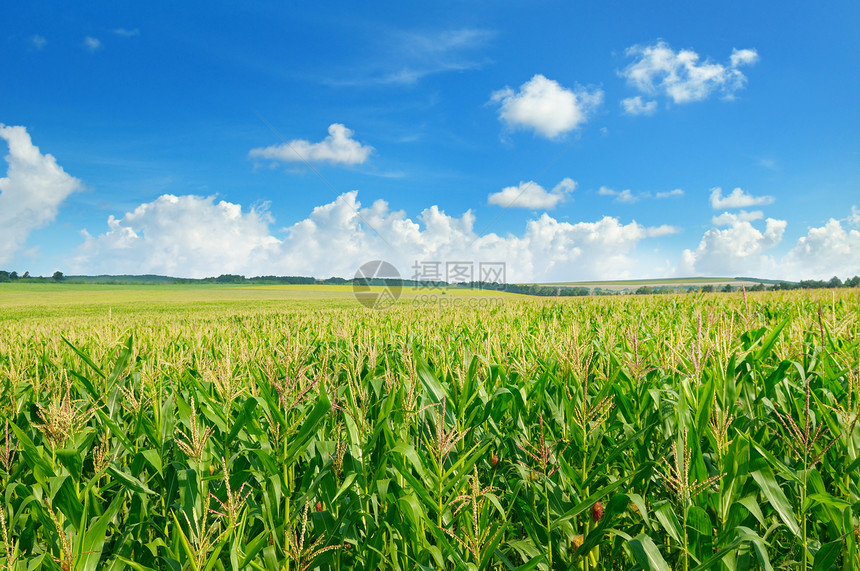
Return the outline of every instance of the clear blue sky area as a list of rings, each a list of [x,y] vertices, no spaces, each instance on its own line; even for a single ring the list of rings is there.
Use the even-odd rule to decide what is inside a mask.
[[[860,4],[853,2],[497,2],[295,3],[273,2],[77,3],[6,1],[0,9],[0,154],[0,268],[24,273],[152,273],[198,277],[228,273],[350,277],[367,260],[388,259],[405,276],[449,263],[505,263],[508,281],[551,281],[712,275],[797,279],[860,275]]]

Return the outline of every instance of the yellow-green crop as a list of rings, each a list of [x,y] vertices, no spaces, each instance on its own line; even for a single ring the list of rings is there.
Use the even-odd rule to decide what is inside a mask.
[[[150,305],[137,309],[131,302],[141,292],[88,286],[77,297],[70,285],[55,304],[41,292],[0,290],[0,349],[0,569],[148,570],[459,569],[858,569],[860,366],[857,291],[543,299],[508,298],[492,305],[401,302],[386,311],[368,311],[342,294],[331,303],[309,291],[285,297],[275,289],[238,291],[234,288],[145,290]]]

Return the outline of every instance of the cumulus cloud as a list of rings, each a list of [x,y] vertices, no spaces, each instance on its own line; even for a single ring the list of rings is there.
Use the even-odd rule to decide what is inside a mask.
[[[121,28],[117,28],[112,32],[116,35],[123,37],[135,37],[140,35],[140,31],[136,28],[132,29]]]
[[[732,220],[726,219],[729,224],[726,229],[712,228],[705,232],[696,250],[684,249],[678,271],[682,275],[736,276],[741,275],[772,275],[776,267],[774,258],[764,253],[781,242],[787,224],[786,220],[766,219],[764,232],[756,228],[748,221],[736,216]]]
[[[800,237],[787,253],[777,255],[775,250],[782,240],[787,224],[784,220],[767,219],[763,231],[752,224],[763,217],[761,211],[732,213],[727,212],[713,219],[714,224],[721,228],[711,228],[705,232],[697,250],[684,250],[678,269],[678,275],[707,275],[730,276],[746,275],[790,280],[811,279],[827,279],[835,275],[844,279],[860,274],[860,231],[852,227],[852,217],[858,213],[856,207],[852,207],[852,215],[842,221],[831,217],[823,226],[808,228],[806,235]]]
[[[84,40],[83,46],[90,52],[94,52],[100,49],[102,45],[101,41],[95,37],[87,36]]]
[[[664,40],[651,45],[638,45],[627,48],[626,55],[635,60],[619,73],[633,87],[648,96],[664,96],[676,104],[689,103],[706,99],[715,92],[721,93],[724,98],[731,99],[737,91],[745,86],[747,78],[739,68],[756,63],[759,54],[753,49],[734,49],[727,65],[700,60],[700,55],[691,50],[674,51]],[[650,105],[629,97],[622,105],[626,112],[628,106],[634,112]]]
[[[647,228],[635,222],[623,224],[616,218],[607,216],[596,222],[580,222],[573,224],[557,221],[544,213],[538,220],[529,221],[523,241],[527,254],[524,261],[528,261],[535,278],[548,281],[568,279],[572,276],[614,276],[622,279],[631,275],[631,271],[652,274],[657,268],[637,268],[633,255],[639,242],[646,238],[664,235],[668,227]]]
[[[602,102],[603,94],[601,90],[588,91],[584,88],[568,89],[538,73],[530,80],[522,85],[516,92],[508,86],[491,94],[491,102],[499,104],[499,117],[512,129],[532,129],[537,133],[548,138],[556,138],[578,128],[586,122],[590,115]]]
[[[547,191],[534,181],[520,182],[518,186],[510,186],[497,193],[490,194],[488,198],[489,204],[494,204],[507,208],[511,207],[533,209],[552,209],[566,198],[576,188],[576,182],[569,178],[565,178],[554,187],[551,191]]]
[[[21,126],[6,126],[0,123],[0,138],[8,144],[9,152],[4,158],[8,165],[6,176],[0,179],[0,263],[7,261],[22,247],[31,231],[44,226],[53,221],[62,202],[73,192],[82,187],[79,180],[67,174],[51,154],[44,154],[33,144],[27,130]]]
[[[798,275],[811,279],[826,279],[835,275],[844,279],[856,275],[860,275],[860,230],[844,228],[839,220],[831,218],[823,226],[809,229],[807,235],[799,239],[795,246],[785,258],[784,263],[787,267],[793,268]],[[856,215],[856,209],[852,206],[852,213]]]
[[[212,198],[165,195],[118,218],[109,217],[107,231],[96,236],[87,235],[74,262],[74,270],[90,273],[136,273],[147,272],[195,277],[224,273],[332,276],[351,276],[362,262],[378,258],[392,262],[406,278],[417,261],[505,262],[508,281],[526,281],[616,278],[653,274],[659,268],[649,266],[642,256],[636,255],[637,246],[644,240],[676,232],[672,226],[646,227],[634,221],[627,223],[608,216],[594,222],[567,223],[545,214],[528,222],[520,235],[477,234],[474,229],[475,217],[471,210],[453,217],[434,205],[424,210],[413,221],[402,211],[391,211],[385,201],[378,200],[369,207],[362,207],[354,190],[314,209],[306,218],[285,229],[281,236],[274,236],[269,228],[273,221],[263,208],[244,211],[241,206]]]
[[[86,273],[153,273],[193,277],[215,276],[221,273],[330,276],[351,276],[362,262],[381,258],[394,264],[408,278],[417,261],[468,261],[477,267],[480,262],[505,262],[508,282],[614,279],[666,275],[665,261],[648,259],[645,241],[681,232],[671,225],[645,226],[608,216],[595,221],[563,222],[546,213],[528,221],[521,232],[504,235],[476,233],[476,216],[469,210],[456,217],[433,205],[411,218],[380,200],[363,207],[355,190],[313,209],[306,217],[282,230],[273,231],[274,221],[264,206],[250,209],[211,197],[164,195],[119,217],[109,216],[106,229],[98,235],[87,234],[69,270]],[[809,229],[786,254],[778,254],[788,223],[770,218],[763,221],[757,212],[726,213],[717,218],[718,226],[706,230],[696,248],[684,250],[675,271],[678,275],[755,276],[794,280],[807,278],[826,279],[834,275],[844,278],[860,273],[860,232],[851,222],[858,211],[853,208],[851,217],[826,221],[822,226]]]
[[[682,230],[678,227],[666,224],[654,227],[648,227],[646,230],[646,235],[649,237],[659,237],[668,235],[679,234]]]
[[[634,97],[626,98],[621,101],[621,106],[624,112],[629,115],[651,115],[655,113],[657,109],[657,101],[653,100],[646,101],[640,96],[636,96]]]
[[[155,272],[171,275],[198,277],[215,274],[244,272],[253,267],[263,269],[278,249],[280,241],[270,235],[268,226],[271,219],[264,209],[243,212],[241,206],[224,201],[215,202],[214,197],[176,196],[168,194],[141,205],[121,218],[110,216],[107,221],[108,231],[94,237],[84,232],[85,240],[73,265],[89,272],[119,274],[128,273]]]
[[[750,222],[762,219],[764,215],[762,211],[754,211],[750,212],[742,210],[737,213],[724,212],[722,215],[712,217],[712,224],[715,226],[731,226],[738,222]]]
[[[332,164],[362,164],[367,161],[374,148],[368,145],[364,145],[352,138],[354,133],[342,124],[334,123],[328,129],[329,136],[319,143],[313,143],[299,139],[278,145],[252,149],[249,153],[250,158],[258,158],[284,162],[328,162]]]
[[[740,188],[736,188],[727,196],[723,197],[722,190],[720,187],[716,187],[711,190],[710,203],[713,209],[732,209],[743,208],[751,206],[765,205],[772,204],[776,199],[772,196],[761,196],[757,197],[746,193]]]
[[[657,199],[676,198],[684,195],[684,190],[680,189],[674,189],[670,191],[658,192],[655,194],[655,198]]]

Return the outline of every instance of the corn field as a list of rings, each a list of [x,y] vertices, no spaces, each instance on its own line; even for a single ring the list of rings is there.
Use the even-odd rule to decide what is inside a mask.
[[[777,569],[854,570],[859,568],[860,480],[860,355],[858,349],[859,294],[849,291],[507,301],[488,307],[397,306],[382,312],[355,307],[238,304],[214,307],[201,304],[182,310],[79,311],[71,306],[53,315],[0,320],[0,570],[242,570],[441,569],[710,570]]]

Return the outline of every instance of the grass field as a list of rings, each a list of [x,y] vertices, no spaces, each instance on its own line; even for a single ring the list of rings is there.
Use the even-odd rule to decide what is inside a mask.
[[[854,290],[545,299],[452,291],[419,301],[425,292],[407,292],[398,304],[384,311],[365,310],[343,286],[80,286],[69,284],[2,284],[0,296],[0,569],[156,570],[455,569],[696,569],[857,569],[860,504],[860,353],[860,295]]]

